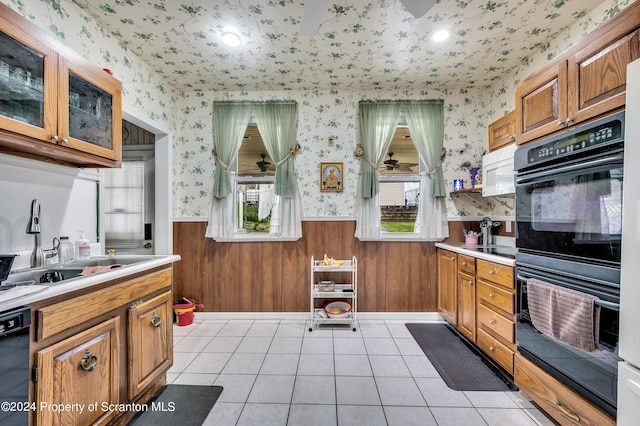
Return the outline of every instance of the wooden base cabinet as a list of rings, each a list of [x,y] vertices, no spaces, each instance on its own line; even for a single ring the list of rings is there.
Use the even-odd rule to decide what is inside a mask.
[[[474,257],[462,254],[457,254],[457,294],[458,300],[457,323],[458,330],[473,342],[476,338],[476,281],[475,277],[476,269],[476,260]]]
[[[166,370],[171,366],[173,361],[172,316],[172,307],[171,292],[166,292],[144,303],[132,305],[129,311],[128,336],[129,355],[128,360],[129,392],[129,398],[133,398],[148,386],[162,372]]]
[[[515,317],[516,301],[515,284],[512,267],[477,259],[477,323],[478,331],[477,342],[479,346],[510,374],[513,374],[513,356],[516,350],[515,329]]]
[[[82,425],[123,424],[136,413],[120,408],[131,403],[145,403],[166,381],[166,372],[173,363],[172,267],[162,266],[134,275],[99,284],[96,289],[85,289],[36,302],[32,307],[32,317],[36,319],[30,344],[33,366],[32,401],[36,407],[45,407],[32,414],[31,425]],[[72,404],[60,411],[45,409],[56,404]],[[79,411],[73,407],[84,407],[84,411]],[[89,409],[91,403],[95,409]]]
[[[36,421],[38,425],[74,425],[105,424],[117,414],[115,408],[119,401],[119,365],[120,349],[119,334],[120,318],[116,317],[37,352],[36,361],[38,376],[36,383]],[[90,409],[94,404],[98,404],[94,409]]]
[[[457,325],[457,299],[458,295],[457,288],[457,254],[451,251],[439,249],[437,252],[437,263],[438,267],[437,271],[438,279],[438,311],[443,318],[450,323],[455,326]]]
[[[515,357],[514,380],[516,385],[548,414],[561,425],[579,425],[594,426],[615,425],[616,420],[608,414],[596,407],[580,395],[557,380],[518,353]]]

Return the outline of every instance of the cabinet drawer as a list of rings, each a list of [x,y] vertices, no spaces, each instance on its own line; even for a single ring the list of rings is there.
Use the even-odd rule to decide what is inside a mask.
[[[493,337],[481,329],[477,329],[477,343],[479,347],[489,355],[510,374],[513,374],[513,362],[514,352],[509,348]]]
[[[479,301],[490,305],[503,311],[508,315],[511,315],[515,313],[515,294],[500,288],[482,280],[477,280],[477,297]]]
[[[475,261],[474,257],[461,254],[458,254],[458,271],[465,272],[474,276],[476,271]]]
[[[513,273],[513,267],[489,262],[478,258],[477,263],[477,276],[493,282],[494,283],[498,284],[510,289],[515,289],[515,285]]]
[[[37,340],[45,339],[76,325],[89,321],[98,316],[106,313],[137,299],[142,295],[151,293],[171,285],[172,281],[172,268],[162,270],[139,277],[74,298],[37,309],[38,322],[37,331]]]
[[[548,414],[562,425],[588,425],[592,426],[615,425],[615,419],[596,407],[580,395],[560,382],[519,354],[515,354],[514,377],[515,384]]]
[[[495,312],[483,305],[479,304],[477,311],[477,320],[482,326],[492,331],[510,343],[515,343],[515,322]]]

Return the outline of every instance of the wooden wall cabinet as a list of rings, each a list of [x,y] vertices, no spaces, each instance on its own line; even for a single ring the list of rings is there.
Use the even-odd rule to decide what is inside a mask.
[[[438,291],[437,304],[439,312],[444,319],[453,325],[457,326],[458,293],[457,288],[457,254],[453,252],[441,249],[438,249],[437,256]]]
[[[4,4],[0,5],[0,152],[56,162],[67,165],[101,167],[119,167],[121,163],[122,141],[122,95],[121,83],[114,77],[63,46],[48,34]]]
[[[488,126],[489,142],[488,141],[489,152],[491,152],[509,144],[514,143],[516,138],[515,123],[515,111],[512,111],[495,121]]]
[[[31,400],[37,408],[33,414],[36,425],[65,424],[105,424],[132,417],[135,413],[105,410],[101,407],[111,404],[124,404],[148,399],[166,380],[163,375],[173,363],[172,269],[162,267],[98,286],[96,290],[89,290],[59,296],[36,303],[32,308],[35,324],[31,348],[33,360],[33,391]],[[83,413],[67,410],[60,412],[39,408],[47,405],[62,403],[99,404],[98,410],[91,411],[85,409]]]
[[[516,141],[519,145],[546,135],[563,130],[571,126],[622,108],[625,104],[626,76],[626,66],[640,56],[640,3],[636,2],[599,27],[572,47],[519,83],[516,90]]]

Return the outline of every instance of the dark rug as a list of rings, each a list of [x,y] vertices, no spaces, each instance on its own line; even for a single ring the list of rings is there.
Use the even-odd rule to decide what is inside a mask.
[[[127,425],[146,426],[172,425],[189,426],[198,426],[202,425],[222,392],[223,388],[218,386],[174,385],[165,385],[146,405],[146,410],[139,412]]]
[[[406,326],[416,341],[448,386],[452,389],[460,391],[514,391],[519,390],[508,377],[500,371],[498,367],[485,355],[449,324],[441,324],[407,323]]]

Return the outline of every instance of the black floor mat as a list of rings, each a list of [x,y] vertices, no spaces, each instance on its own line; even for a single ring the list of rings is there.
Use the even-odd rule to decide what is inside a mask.
[[[204,422],[224,388],[217,386],[173,385],[167,385],[161,389],[155,397],[146,404],[146,410],[138,413],[127,425],[146,426],[174,425],[187,426],[199,426]]]
[[[406,326],[416,341],[448,386],[452,389],[462,391],[514,391],[519,389],[513,383],[476,348],[472,347],[461,335],[448,324],[407,323]]]

